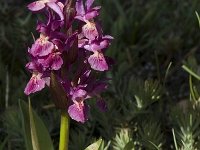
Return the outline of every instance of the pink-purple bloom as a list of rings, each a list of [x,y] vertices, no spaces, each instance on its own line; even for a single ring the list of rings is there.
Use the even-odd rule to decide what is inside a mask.
[[[46,37],[43,35],[41,35],[39,39],[38,38],[29,50],[28,52],[33,56],[35,57],[37,56],[42,56],[40,57],[45,56],[46,56],[52,52],[55,46],[54,45],[52,42],[48,41],[48,37]]]
[[[60,19],[63,20],[64,18],[63,11],[62,13],[63,9],[63,5],[60,1],[59,3],[58,0],[39,0],[31,3],[27,6],[29,10],[34,11],[32,12],[37,12],[46,8],[50,8],[59,15]]]
[[[46,21],[38,21],[36,30],[40,35],[28,50],[30,61],[26,66],[27,70],[33,74],[25,88],[24,93],[27,95],[40,91],[47,86],[51,88],[51,85],[53,81],[51,74],[53,73],[56,77],[57,81],[62,88],[68,105],[65,106],[65,108],[71,118],[79,122],[84,123],[88,118],[90,107],[87,102],[90,98],[95,98],[97,102],[97,106],[102,110],[107,110],[106,104],[100,94],[108,87],[106,80],[99,79],[95,76],[96,72],[102,72],[110,69],[110,65],[109,57],[105,56],[106,50],[109,46],[113,37],[108,35],[104,35],[101,27],[97,19],[100,12],[100,6],[92,7],[94,0],[78,0],[73,4],[71,0],[68,0],[64,3],[58,0],[38,0],[28,5],[28,9],[34,12],[45,12]],[[79,26],[77,29],[71,27],[76,21]],[[61,89],[53,89],[55,91]]]
[[[26,93],[24,94],[30,95],[28,94],[34,93],[41,90],[45,87],[45,80],[42,78],[42,74],[36,72],[35,74],[34,72],[31,78],[26,87],[24,92]]]
[[[94,18],[98,16],[99,15],[99,11],[101,7],[99,6],[93,7],[92,9],[92,5],[94,1],[95,0],[86,0],[85,7],[84,4],[83,0],[77,0],[76,5],[77,16],[75,18],[85,22]]]

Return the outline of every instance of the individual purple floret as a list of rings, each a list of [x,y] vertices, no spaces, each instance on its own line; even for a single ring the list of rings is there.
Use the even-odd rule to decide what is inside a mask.
[[[24,92],[25,92],[26,95],[28,95],[32,93],[34,93],[38,91],[41,91],[45,86],[45,81],[42,77],[42,74],[35,72],[34,72],[31,78],[26,87]]]
[[[110,44],[110,40],[114,38],[110,37],[111,36],[105,36],[100,39],[94,40],[90,42],[87,43],[89,44],[85,44],[84,47],[87,50],[93,52],[93,53],[88,59],[88,61],[92,69],[99,71],[105,71],[109,69],[109,66],[104,55],[102,50],[106,49]]]
[[[83,35],[89,40],[95,40],[99,35],[99,34],[96,24],[93,22],[91,22],[87,21],[87,22],[82,28]]]
[[[47,73],[43,72],[43,71],[41,66],[34,60],[31,62],[29,62],[26,66],[27,69],[31,72],[32,72],[32,76],[27,85],[28,86],[26,86],[24,91],[26,95],[31,95],[29,94],[34,93],[42,90],[45,86],[46,85],[44,84],[49,85],[50,79],[49,77],[45,75]]]
[[[36,31],[39,33],[40,37],[36,39],[30,48],[28,48],[28,53],[31,61],[25,66],[32,74],[30,79],[25,88],[24,93],[27,95],[40,91],[47,85],[50,89],[51,93],[55,98],[55,104],[57,108],[66,110],[70,117],[78,122],[83,123],[88,120],[90,107],[87,102],[92,98],[96,99],[97,106],[103,111],[108,110],[105,102],[100,94],[106,90],[108,85],[106,79],[100,79],[96,76],[97,72],[101,72],[109,70],[111,64],[108,57],[105,54],[106,50],[109,46],[113,37],[108,35],[104,36],[100,23],[96,20],[99,15],[101,6],[91,7],[95,0],[66,0],[66,2],[55,0],[39,0],[28,5],[28,9],[34,12],[45,12],[45,20],[39,21],[37,23]]]
[[[58,14],[61,20],[64,20],[64,16],[62,11],[63,7],[63,5],[60,1],[59,3],[58,0],[41,0],[33,2],[27,6],[29,10],[34,11],[32,12],[37,12],[47,7],[49,7],[50,8]]]
[[[46,56],[52,52],[55,46],[54,45],[52,42],[48,41],[49,38],[44,36],[44,35],[41,34],[40,38],[35,41],[35,42],[29,50],[28,52],[33,56],[35,57],[39,56],[43,57],[41,56]]]
[[[50,54],[49,55],[38,59],[38,63],[40,63],[43,67],[43,68],[51,70],[59,70],[61,67],[63,63],[63,61],[60,55],[62,54],[59,52],[54,52]]]
[[[98,6],[91,8],[93,7],[91,7],[94,1],[95,0],[86,0],[85,7],[84,6],[83,0],[77,0],[76,5],[77,16],[75,18],[85,22],[87,22],[87,21],[92,19],[98,16],[99,14],[100,8],[102,7]]]
[[[108,70],[108,65],[104,56],[101,52],[95,51],[93,55],[91,55],[88,59],[88,61],[92,69],[99,71],[104,71]]]
[[[56,45],[52,42],[48,41],[49,37],[47,37],[41,34],[39,39],[37,39],[30,49],[28,51],[33,57],[37,57],[37,62],[42,65],[44,70],[48,70],[46,69],[53,70],[59,70],[61,67],[63,63],[63,61],[60,55],[61,55],[61,51],[60,53]]]
[[[74,88],[76,89],[72,89],[72,91],[70,91],[71,98],[73,102],[73,104],[68,108],[68,112],[71,118],[79,122],[80,122],[84,123],[88,118],[88,113],[89,109],[87,108],[89,108],[87,104],[85,104],[84,100],[88,98],[87,92],[84,90],[80,88]]]

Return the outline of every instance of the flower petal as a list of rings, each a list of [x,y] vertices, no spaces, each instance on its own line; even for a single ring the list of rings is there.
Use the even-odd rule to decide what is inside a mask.
[[[62,2],[57,2],[57,4],[60,8],[62,11],[63,13],[64,5]]]
[[[59,70],[61,67],[63,63],[63,61],[62,59],[59,55],[55,55],[52,60],[51,69],[54,70]]]
[[[109,35],[105,35],[104,37],[103,35],[103,39],[112,40],[115,38]]]
[[[53,43],[46,40],[42,38],[38,38],[40,39],[36,40],[36,42],[32,45],[31,50],[30,48],[28,52],[34,56],[34,57],[39,56],[45,56],[51,53],[54,48],[54,44]]]
[[[79,15],[75,16],[75,19],[81,20],[81,21],[85,22],[84,17]]]
[[[91,7],[94,2],[94,0],[87,0],[86,2],[86,6],[87,10],[91,8]]]
[[[90,11],[92,12],[89,12],[85,15],[85,19],[88,20],[92,19],[99,15],[99,12],[97,11]]]
[[[92,43],[84,46],[85,49],[89,51],[94,51],[92,52],[98,51],[104,49],[108,47],[110,43],[109,40],[103,40],[101,41],[95,41]]]
[[[49,29],[46,24],[43,23],[38,21],[37,24],[36,30],[40,33],[43,34],[47,34],[48,36],[49,32]]]
[[[45,81],[42,79],[41,79],[39,75],[35,76],[33,75],[26,86],[24,92],[26,95],[30,95],[32,93],[36,93],[34,92],[41,91],[45,86]]]
[[[57,21],[52,21],[51,28],[52,31],[54,31],[61,27],[63,27],[61,26],[65,23],[64,22],[60,20],[55,20]]]
[[[73,101],[77,101],[78,102],[83,100],[86,96],[87,92],[85,90],[79,89],[74,89],[76,90],[72,91],[73,92],[69,94],[72,94],[72,99]]]
[[[26,64],[26,68],[31,71],[31,70],[34,71],[41,72],[42,70],[42,66],[41,68],[40,64],[37,63],[36,60],[32,60],[32,61]]]
[[[45,70],[50,67],[51,63],[51,53],[50,55],[40,58],[38,58],[38,63],[42,65],[43,69]]]
[[[97,28],[96,29],[96,24],[92,22],[87,22],[82,28],[83,33],[86,38],[90,40],[94,40],[99,34]]]
[[[74,104],[70,106],[69,105],[68,111],[69,115],[72,119],[77,121],[78,122],[84,123],[88,118],[88,114],[89,108],[87,105],[81,104]]]
[[[88,58],[88,61],[92,69],[99,71],[103,71],[108,70],[108,65],[105,59],[103,54],[97,51],[98,52],[96,52]]]
[[[50,3],[47,3],[48,8],[49,7],[59,15],[61,20],[64,20],[64,16],[62,11],[59,5],[53,2],[48,2]]]
[[[38,11],[43,9],[44,7],[45,9],[45,2],[44,2],[40,0],[41,1],[36,1],[31,3],[27,6],[29,10],[34,11]]]
[[[79,39],[78,42],[78,48],[83,48],[88,41],[87,39]]]
[[[63,62],[62,58],[57,54],[53,53],[43,58],[38,59],[38,61],[45,69],[49,68],[51,70],[59,70],[61,67],[63,63]]]
[[[76,5],[76,9],[78,17],[79,15],[83,16],[85,13],[83,2],[83,0],[77,0]]]

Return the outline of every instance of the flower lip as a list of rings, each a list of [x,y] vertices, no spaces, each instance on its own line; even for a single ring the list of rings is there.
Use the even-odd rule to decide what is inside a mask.
[[[32,93],[36,93],[34,92],[41,91],[45,86],[45,80],[40,77],[43,75],[37,72],[34,72],[30,80],[25,88],[24,92],[26,95],[30,95]]]
[[[95,38],[99,36],[99,32],[98,32],[96,24],[94,22],[90,22],[88,21],[82,28],[83,33],[86,38],[90,40],[94,40],[97,39]]]
[[[84,123],[84,122],[88,120],[88,113],[89,109],[88,105],[86,105],[83,103],[77,103],[79,104],[74,104],[70,106],[69,105],[68,112],[69,114],[72,119],[77,121],[78,122]]]
[[[108,70],[108,65],[103,54],[103,53],[96,51],[95,51],[93,55],[91,55],[88,59],[88,61],[92,69],[99,71],[104,71]]]
[[[54,48],[54,44],[52,42],[48,41],[48,37],[45,37],[45,36],[41,34],[40,38],[36,40],[34,44],[32,45],[31,50],[30,48],[28,52],[35,57],[38,56],[46,56],[52,52]]]

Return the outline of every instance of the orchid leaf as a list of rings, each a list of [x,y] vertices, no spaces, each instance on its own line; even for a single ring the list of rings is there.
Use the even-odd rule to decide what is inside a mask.
[[[51,140],[50,136],[47,129],[44,124],[40,117],[33,111],[31,106],[30,101],[28,106],[24,101],[20,101],[20,105],[21,111],[23,115],[23,121],[24,125],[26,128],[24,129],[25,133],[24,135],[25,139],[27,136],[26,143],[27,149],[34,150],[42,150],[44,149],[53,150],[53,144]]]
[[[23,134],[26,146],[26,149],[31,150],[33,150],[32,145],[31,137],[30,126],[30,122],[29,124],[30,120],[28,111],[28,107],[26,103],[21,100],[19,100],[20,115],[21,115],[22,122]]]

